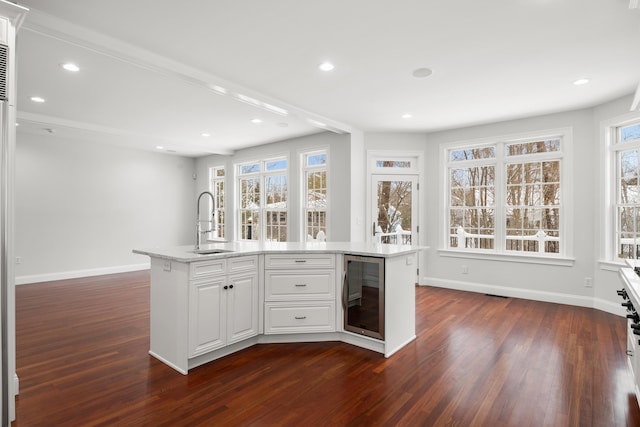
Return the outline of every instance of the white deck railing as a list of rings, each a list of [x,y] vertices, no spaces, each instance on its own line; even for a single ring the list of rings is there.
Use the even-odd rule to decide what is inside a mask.
[[[480,239],[495,240],[495,236],[491,235],[468,233],[461,226],[457,226],[456,233],[449,236],[453,239],[457,239],[456,243],[456,247],[473,248],[475,247],[475,239]],[[559,237],[553,236],[549,236],[546,232],[539,230],[535,235],[529,236],[505,236],[506,240],[516,241],[537,242],[538,244],[538,253],[545,253],[545,242],[558,242],[560,241]],[[461,241],[464,242],[464,246],[459,245]]]

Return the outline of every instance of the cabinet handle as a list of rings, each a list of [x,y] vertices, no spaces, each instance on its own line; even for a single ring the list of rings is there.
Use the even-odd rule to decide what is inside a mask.
[[[296,260],[293,262],[298,263],[305,263],[308,261],[306,260]]]
[[[633,356],[633,352],[629,350],[627,350],[626,353],[627,356]]]
[[[295,319],[300,320],[302,320],[306,319],[306,316],[295,316]]]
[[[308,285],[305,283],[301,284],[295,284],[295,287],[305,287]]]
[[[226,290],[228,289],[228,286],[226,285],[222,288]]]
[[[229,285],[229,289],[233,289],[234,285]]]

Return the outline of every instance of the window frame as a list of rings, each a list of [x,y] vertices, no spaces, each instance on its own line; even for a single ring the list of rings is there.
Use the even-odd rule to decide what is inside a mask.
[[[284,226],[287,239],[286,241],[290,241],[291,221],[290,209],[291,205],[290,196],[290,180],[289,171],[291,163],[288,154],[275,155],[259,160],[248,160],[239,162],[234,164],[234,168],[236,191],[236,216],[235,214],[236,223],[235,230],[236,240],[243,241],[249,241],[266,242],[267,230],[267,215],[271,212],[281,212],[285,214],[286,222]],[[242,214],[243,210],[242,205],[242,179],[258,178],[259,188],[259,195],[260,204],[256,210],[258,219],[258,239],[248,239],[242,238]],[[286,207],[279,209],[267,209],[266,202],[267,196],[266,183],[267,177],[284,176],[286,191]],[[284,161],[286,166],[282,169],[272,170],[267,170],[267,164]],[[259,165],[259,170],[241,173],[243,167],[254,164]]]
[[[330,219],[329,212],[330,212],[329,205],[330,200],[329,181],[330,177],[329,170],[330,155],[329,154],[329,146],[316,149],[303,151],[299,151],[300,171],[300,206],[301,210],[300,225],[300,234],[302,242],[308,242],[308,225],[307,221],[309,212],[314,211],[319,212],[324,211],[325,219],[325,240],[329,240]],[[311,209],[307,206],[308,174],[314,172],[325,171],[325,206],[323,210]],[[318,165],[307,165],[306,159],[311,156],[319,154],[323,154],[327,157],[325,163]],[[316,236],[312,236],[314,240]]]
[[[498,260],[503,261],[570,266],[574,264],[573,249],[573,183],[572,179],[573,173],[573,141],[572,128],[567,127],[467,140],[440,144],[440,203],[439,223],[442,229],[438,252],[442,256]],[[551,158],[559,158],[561,162],[560,169],[561,190],[560,195],[560,253],[548,253],[517,251],[507,251],[505,243],[506,227],[506,190],[507,186],[506,165],[512,163],[535,162]],[[452,247],[450,243],[450,178],[449,173],[452,163],[457,165],[482,163],[488,165],[494,163],[496,167],[494,175],[495,196],[494,211],[494,248],[489,250],[485,249],[463,248]],[[561,147],[559,152],[547,153],[535,153],[515,156],[506,156],[505,147],[509,144],[530,142],[561,137]],[[495,158],[452,162],[449,158],[450,150],[458,148],[476,148],[495,145]]]
[[[640,114],[633,112],[606,122],[601,125],[605,161],[603,171],[605,186],[604,199],[602,216],[605,224],[601,238],[603,243],[602,247],[600,264],[602,268],[617,270],[620,265],[624,265],[627,259],[618,257],[618,241],[617,236],[619,232],[618,214],[619,168],[619,154],[624,151],[640,150],[640,138],[624,142],[620,140],[620,132],[622,128],[640,124]],[[636,203],[631,207],[640,208],[640,203]]]
[[[226,241],[225,237],[228,231],[225,229],[226,221],[226,196],[228,184],[226,180],[227,176],[227,172],[224,165],[219,165],[215,166],[209,167],[209,190],[214,196],[215,202],[215,209],[216,213],[215,218],[216,223],[214,224],[218,235],[213,235],[209,238],[214,241]],[[218,183],[222,183],[222,195],[218,194]],[[218,176],[216,172],[223,171],[223,176]],[[222,205],[218,202],[222,199]],[[221,217],[223,221],[219,221]],[[219,235],[221,231],[223,235]]]

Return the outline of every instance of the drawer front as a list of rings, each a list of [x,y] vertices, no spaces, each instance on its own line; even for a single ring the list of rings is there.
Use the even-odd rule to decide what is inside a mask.
[[[196,279],[204,277],[219,275],[226,273],[226,259],[219,259],[208,261],[194,262],[190,264],[190,279]]]
[[[281,268],[292,269],[304,269],[331,268],[335,268],[335,255],[331,254],[288,254],[284,255],[273,254],[265,256],[265,269],[277,269]]]
[[[265,334],[279,334],[298,333],[321,332],[333,332],[336,330],[335,323],[335,305],[332,301],[323,303],[311,303],[307,304],[301,303],[290,304],[276,303],[265,303]]]
[[[246,271],[257,270],[258,266],[258,258],[257,254],[252,256],[248,256],[228,258],[227,261],[227,269],[228,273],[242,272]]]
[[[266,300],[278,301],[281,300],[312,300],[333,299],[335,295],[335,273],[333,270],[293,271],[269,270],[265,272],[265,296]]]

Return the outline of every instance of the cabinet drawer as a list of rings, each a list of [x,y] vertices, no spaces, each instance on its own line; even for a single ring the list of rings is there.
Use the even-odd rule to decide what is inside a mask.
[[[271,270],[265,272],[265,300],[312,300],[333,299],[335,295],[335,274],[334,270],[292,271]]]
[[[316,268],[335,268],[335,255],[331,254],[287,254],[285,255],[271,254],[265,256],[265,269],[272,269],[285,268],[289,269],[293,268],[297,269]]]
[[[321,303],[293,303],[289,304],[283,303],[265,303],[265,334],[278,334],[297,333],[320,332],[333,332],[336,330],[335,323],[335,306],[334,302],[325,302]]]
[[[224,274],[226,273],[226,259],[219,259],[208,261],[194,262],[190,264],[190,279],[197,279],[199,278]]]
[[[257,254],[252,256],[247,256],[228,258],[227,261],[227,272],[230,273],[240,272],[253,270],[257,270],[258,266],[258,258]]]

